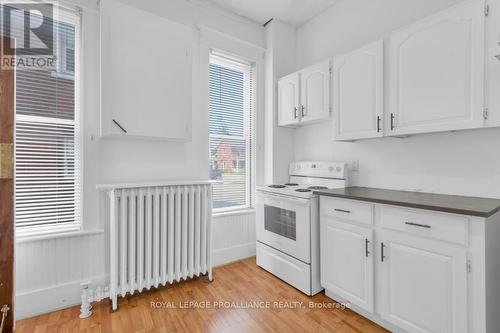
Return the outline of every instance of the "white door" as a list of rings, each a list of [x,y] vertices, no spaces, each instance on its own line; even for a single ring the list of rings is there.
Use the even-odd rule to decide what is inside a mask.
[[[467,291],[466,250],[462,248],[445,243],[389,231],[381,231],[378,258],[380,276],[379,280],[380,286],[381,316],[386,320],[410,332],[427,333],[433,332],[448,333],[458,333],[467,331]]]
[[[299,110],[299,85],[300,83],[299,78],[300,76],[298,72],[289,75],[282,78],[278,81],[278,126],[285,126],[296,125],[300,121]]]
[[[372,230],[337,221],[327,216],[321,216],[320,248],[321,266],[321,284],[325,289],[338,295],[344,298],[350,302],[370,312],[373,312],[373,297],[374,293],[372,241]]]
[[[283,252],[305,263],[311,263],[310,249],[311,243],[311,224],[310,199],[293,198],[288,196],[271,194],[259,192],[257,196],[257,240],[273,248]]]
[[[383,136],[383,41],[379,40],[349,54],[335,57],[333,61],[333,80],[334,128],[335,140],[349,140],[378,137]]]
[[[398,135],[453,130],[483,126],[484,84],[484,1],[469,0],[417,22],[406,29],[392,34],[390,41],[390,58],[389,62],[390,78],[389,90],[390,96],[390,113],[387,117],[387,135]]]
[[[317,64],[302,70],[300,78],[301,84],[301,96],[300,101],[301,103],[299,112],[301,119],[301,123],[312,121],[316,121],[329,118],[330,114],[330,60]]]

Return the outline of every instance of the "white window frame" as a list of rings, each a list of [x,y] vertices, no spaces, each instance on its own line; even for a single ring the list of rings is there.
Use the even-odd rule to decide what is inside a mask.
[[[15,232],[16,240],[28,240],[32,238],[37,238],[41,236],[60,235],[68,233],[80,232],[82,230],[83,204],[83,146],[82,129],[83,118],[81,113],[82,87],[82,52],[83,36],[82,32],[83,12],[82,8],[70,5],[60,2],[58,6],[58,10],[68,10],[76,13],[76,19],[71,21],[67,19],[64,21],[75,24],[75,35],[74,84],[75,90],[74,92],[75,104],[74,125],[75,177],[75,221],[73,222],[27,226],[18,226],[15,222]],[[15,124],[17,124],[17,120],[43,120],[55,123],[66,123],[71,122],[63,119],[48,117],[41,117],[25,115],[19,115],[15,113]],[[67,79],[68,74],[59,72],[59,61],[57,61],[57,71],[52,71],[51,75]],[[14,192],[16,184],[16,177],[14,174]],[[59,53],[59,40],[57,40],[57,49]],[[14,164],[14,170],[17,168]],[[14,208],[14,215],[16,210]]]
[[[213,64],[236,70],[241,71],[243,66],[248,66],[250,78],[244,78],[244,106],[245,110],[244,115],[244,132],[242,137],[231,136],[227,136],[229,138],[240,138],[245,141],[245,150],[246,154],[245,161],[245,204],[236,206],[216,208],[213,208],[213,214],[223,214],[227,213],[245,211],[253,208],[254,204],[253,199],[255,155],[255,128],[256,106],[256,67],[254,63],[243,58],[221,51],[210,49],[209,60],[208,65]],[[222,135],[209,133],[209,143],[211,137],[217,137],[222,138],[226,136]],[[209,147],[209,160],[210,158],[210,145]],[[210,164],[213,162],[210,159]]]
[[[81,44],[82,36],[81,32],[82,18],[82,9],[78,7],[71,9],[76,11],[78,15],[77,20],[72,17],[65,18],[65,22],[69,23],[73,23],[75,26],[75,36],[79,36],[80,43],[75,42],[74,51],[75,55],[74,64],[75,62],[75,67],[73,72],[67,71],[64,65],[67,58],[60,34],[57,34],[55,37],[56,48],[57,52],[60,56],[56,59],[56,69],[52,72],[52,76],[66,79],[70,79],[76,78],[77,70],[77,55],[79,51],[81,45],[76,44]]]

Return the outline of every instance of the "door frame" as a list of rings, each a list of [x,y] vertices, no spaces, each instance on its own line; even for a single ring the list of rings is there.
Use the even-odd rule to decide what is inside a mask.
[[[15,118],[15,70],[0,68],[0,118],[2,121],[0,124],[0,308],[5,305],[9,307],[5,320],[3,333],[13,332],[14,324],[13,311],[14,289],[14,189],[14,134],[15,128],[14,124]],[[11,39],[0,35],[2,45],[10,45]],[[5,57],[2,47],[0,54],[0,62]],[[9,56],[14,54],[5,54]]]

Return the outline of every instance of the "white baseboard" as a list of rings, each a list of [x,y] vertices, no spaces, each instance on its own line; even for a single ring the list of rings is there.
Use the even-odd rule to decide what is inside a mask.
[[[18,320],[35,316],[62,309],[81,304],[81,288],[80,283],[86,281],[90,281],[92,286],[105,285],[107,277],[104,275],[86,278],[81,280],[68,282],[40,289],[20,292],[16,293],[15,304],[15,318]]]
[[[245,244],[214,250],[213,253],[213,266],[218,266],[250,257],[255,256],[256,252],[256,245],[255,241],[250,243]]]

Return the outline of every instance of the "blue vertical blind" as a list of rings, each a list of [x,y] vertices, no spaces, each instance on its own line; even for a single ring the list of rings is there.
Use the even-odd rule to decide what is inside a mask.
[[[252,126],[254,98],[252,65],[245,62],[227,58],[223,56],[212,54],[210,58],[209,71],[209,119],[210,173],[211,179],[222,181],[214,186],[213,201],[214,209],[223,210],[245,208],[251,205],[250,201],[252,154],[252,146],[253,130]]]
[[[19,68],[16,74],[16,147],[15,152],[16,174],[15,178],[16,226],[23,233],[32,227],[48,227],[61,226],[78,227],[80,223],[80,165],[79,118],[79,85],[78,48],[80,41],[80,11],[76,8],[68,8],[58,7],[58,20],[53,22],[55,47],[54,48],[58,63],[55,69],[37,69]],[[22,14],[12,18],[22,20]]]

